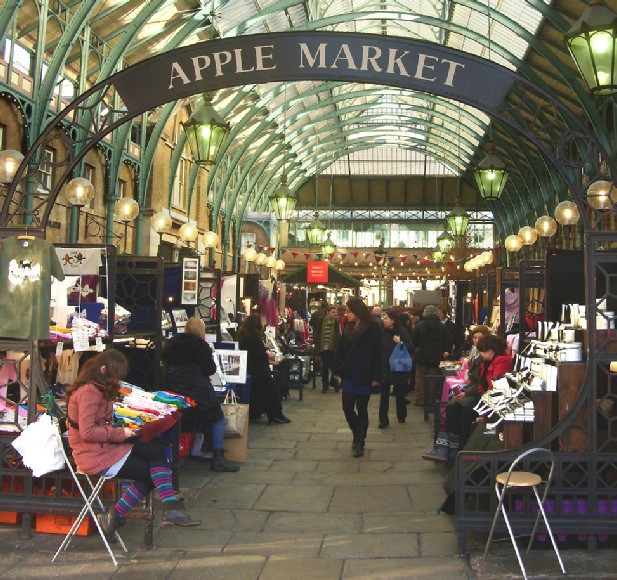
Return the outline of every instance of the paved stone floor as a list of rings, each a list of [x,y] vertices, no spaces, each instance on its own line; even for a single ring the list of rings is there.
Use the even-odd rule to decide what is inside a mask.
[[[436,513],[444,498],[442,468],[419,457],[432,446],[431,426],[423,422],[421,410],[412,406],[406,424],[397,424],[391,413],[391,428],[377,429],[377,396],[370,403],[371,424],[364,458],[351,457],[351,437],[341,410],[340,396],[308,388],[301,403],[296,390],[283,406],[292,423],[287,425],[250,424],[248,460],[238,473],[212,473],[206,464],[190,460],[181,471],[181,493],[191,514],[204,520],[200,527],[188,529],[160,527],[160,508],[157,503],[154,550],[141,550],[143,526],[140,522],[129,522],[122,532],[130,552],[119,556],[119,567],[115,569],[97,534],[77,538],[54,565],[50,562],[62,536],[34,533],[31,539],[21,539],[20,526],[0,525],[0,578],[116,578],[181,579],[185,578],[250,579],[422,579],[521,578],[521,574],[508,542],[494,546],[486,563],[481,559],[486,536],[469,537],[470,559],[458,557],[453,517]],[[561,552],[570,578],[617,578],[617,551],[603,549],[592,555],[581,549]],[[525,557],[530,578],[558,578],[562,576],[552,551],[535,551]]]

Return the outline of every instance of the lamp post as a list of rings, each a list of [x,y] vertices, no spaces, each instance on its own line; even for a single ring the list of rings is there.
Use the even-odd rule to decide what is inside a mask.
[[[152,215],[151,222],[151,226],[154,231],[159,235],[159,243],[157,255],[162,258],[161,253],[162,240],[163,234],[169,232],[172,226],[172,220],[168,210],[164,209]]]
[[[71,180],[67,185],[65,191],[65,196],[67,200],[72,207],[70,226],[69,239],[70,243],[78,242],[79,216],[80,208],[88,204],[93,198],[95,194],[94,187],[90,181],[84,178],[79,177]]]
[[[181,123],[185,131],[191,152],[196,163],[206,166],[211,166],[215,164],[224,142],[230,131],[230,126],[211,106],[213,94],[207,93],[203,95],[205,105],[196,110],[187,122]]]
[[[588,8],[581,17],[564,36],[569,51],[592,94],[597,95],[606,95],[617,91],[617,66],[615,48],[617,37],[617,15],[602,4],[602,0],[590,0]]]
[[[134,220],[139,213],[139,204],[133,199],[128,197],[124,197],[116,201],[114,208],[114,214],[124,225],[124,248],[123,253],[127,255],[128,229],[128,224]]]

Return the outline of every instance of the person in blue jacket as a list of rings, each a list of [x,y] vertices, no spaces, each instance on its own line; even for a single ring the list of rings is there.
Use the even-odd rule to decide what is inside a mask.
[[[345,317],[347,321],[334,357],[333,371],[335,380],[339,381],[342,397],[342,406],[345,417],[353,435],[352,449],[354,458],[364,456],[365,441],[369,424],[368,407],[371,393],[378,393],[381,380],[382,350],[381,328],[372,316],[365,303],[360,298],[350,298],[346,304]]]

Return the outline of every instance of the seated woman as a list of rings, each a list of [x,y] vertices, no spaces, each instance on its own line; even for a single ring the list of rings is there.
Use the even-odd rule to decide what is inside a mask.
[[[266,414],[268,418],[268,424],[280,424],[292,422],[283,414],[282,407],[269,366],[270,360],[274,360],[274,354],[267,350],[263,340],[263,327],[260,314],[250,314],[240,326],[236,335],[236,339],[239,343],[239,349],[247,351],[247,374],[252,376],[251,382],[249,415],[252,419]]]
[[[164,447],[156,442],[140,442],[129,428],[112,425],[113,401],[117,400],[120,387],[119,381],[123,380],[127,374],[128,364],[123,354],[110,348],[88,360],[73,383],[66,389],[68,436],[74,459],[79,471],[88,475],[99,475],[133,480],[116,505],[97,517],[107,540],[113,543],[116,539],[116,530],[124,524],[127,512],[156,488],[163,505],[163,525],[189,527],[201,525],[201,521],[192,519],[185,510],[182,501],[177,499],[172,488],[172,477]]]
[[[462,389],[460,393],[452,399],[446,409],[445,433],[441,433],[438,437],[434,449],[423,455],[424,459],[442,462],[446,462],[459,448],[463,448],[471,433],[472,425],[478,415],[473,409],[480,399],[483,393],[490,389],[492,385],[491,381],[512,369],[512,358],[507,352],[507,345],[505,340],[491,334],[486,326],[480,325],[475,327],[472,333],[472,338],[477,354],[472,356],[468,372],[469,384]]]
[[[203,432],[211,432],[212,438],[213,453],[210,464],[210,470],[220,472],[234,472],[239,470],[239,466],[225,460],[223,443],[225,424],[224,414],[209,377],[217,371],[211,348],[205,339],[205,324],[199,317],[191,317],[187,322],[183,333],[179,333],[166,342],[162,355],[162,360],[165,367],[166,388],[170,391],[192,398],[197,404],[192,411],[196,421]],[[196,449],[190,454],[195,457],[200,457],[201,449]]]

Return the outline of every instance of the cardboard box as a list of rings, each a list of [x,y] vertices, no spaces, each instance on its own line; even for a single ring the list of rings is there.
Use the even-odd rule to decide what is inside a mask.
[[[225,438],[224,441],[225,457],[228,461],[235,462],[247,462],[247,447],[249,427],[248,413],[247,415],[243,437]]]
[[[67,535],[77,516],[53,514],[36,514],[35,532]],[[76,535],[81,536],[86,536],[91,534],[96,528],[93,520],[89,514],[77,530]]]
[[[22,514],[17,512],[11,511],[0,511],[0,523],[13,524],[19,524],[22,520]]]

